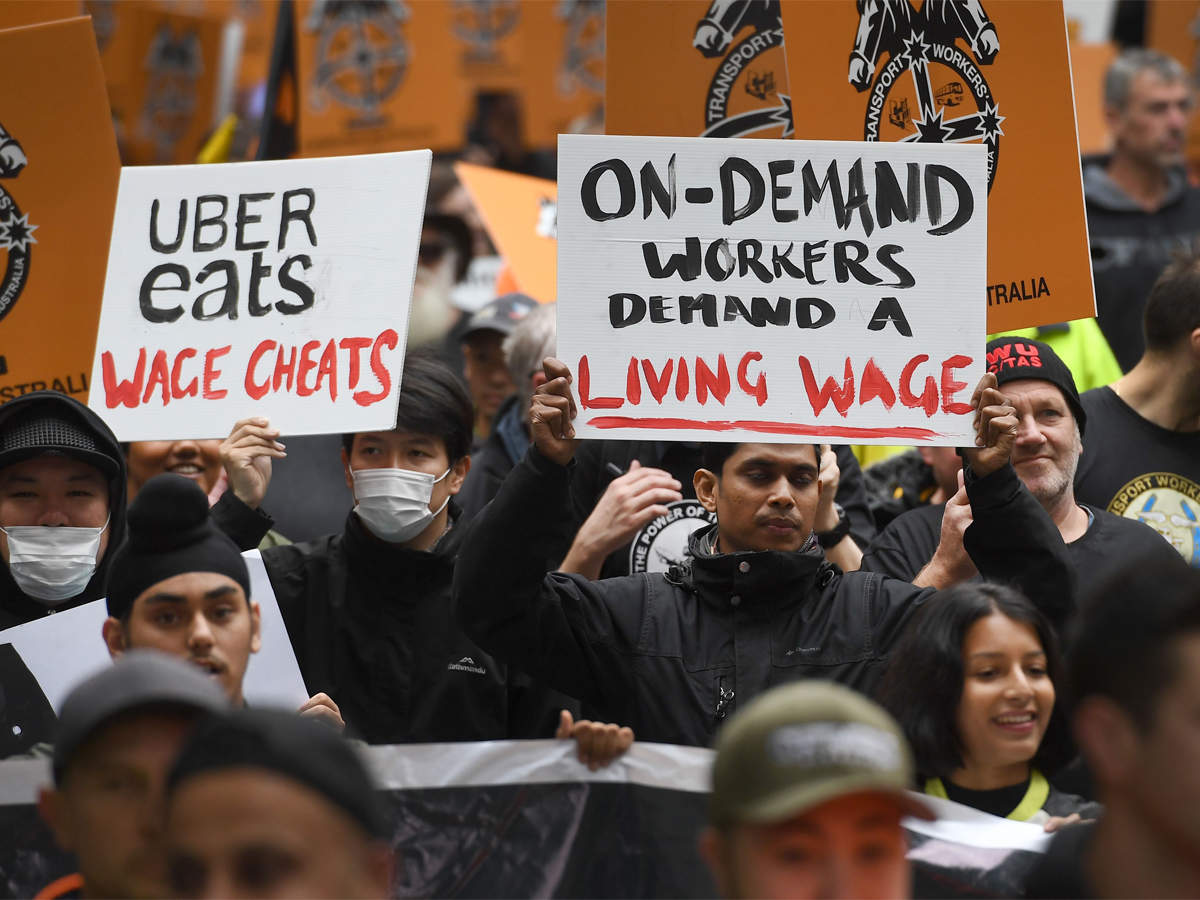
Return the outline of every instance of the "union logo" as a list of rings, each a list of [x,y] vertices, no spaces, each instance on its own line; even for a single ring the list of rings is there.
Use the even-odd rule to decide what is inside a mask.
[[[723,57],[706,91],[704,114],[704,137],[737,137],[772,128],[782,128],[782,137],[788,137],[794,132],[790,96],[776,90],[776,76],[770,64],[785,70],[784,39],[779,0],[713,0],[707,11],[697,24],[692,46],[707,58]],[[764,101],[775,105],[761,106]],[[739,111],[744,105],[752,108]]]
[[[1117,494],[1108,506],[1109,511],[1142,522],[1157,531],[1193,566],[1200,566],[1200,485],[1185,477],[1172,473],[1156,472],[1143,475],[1128,482]]]
[[[39,226],[29,223],[29,213],[23,213],[12,196],[0,185],[0,250],[5,255],[3,279],[0,283],[0,320],[9,313],[19,298],[28,279],[31,259],[31,246],[38,242],[32,234]],[[0,124],[0,179],[13,179],[27,166],[27,158],[19,143]]]
[[[989,191],[998,166],[1003,117],[980,66],[991,66],[1000,49],[997,31],[978,0],[926,0],[918,9],[911,0],[858,0],[859,24],[849,62],[848,81],[868,98],[864,128],[864,140],[945,143],[983,143],[987,146]]]
[[[319,110],[327,98],[342,106],[358,111],[365,118],[353,124],[364,125],[378,124],[380,107],[402,83],[408,70],[409,48],[401,26],[410,18],[409,7],[401,0],[316,0],[304,24],[305,31],[318,34],[312,105]]]
[[[473,63],[496,62],[500,58],[495,45],[515,29],[520,19],[520,9],[516,0],[452,0],[452,30],[457,37],[468,44],[470,48],[466,54],[466,60]]]

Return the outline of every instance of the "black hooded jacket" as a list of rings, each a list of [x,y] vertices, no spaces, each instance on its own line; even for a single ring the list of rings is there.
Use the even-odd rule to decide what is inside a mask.
[[[338,704],[350,734],[375,744],[553,737],[558,711],[572,702],[537,686],[481,651],[463,632],[453,617],[450,594],[452,577],[464,528],[455,503],[450,504],[453,526],[431,551],[412,550],[374,538],[352,511],[342,533],[307,542],[267,549],[261,553],[309,693],[326,692]]]
[[[872,573],[843,573],[815,546],[796,552],[773,551],[714,554],[705,548],[715,526],[692,535],[690,560],[664,573],[645,573],[591,582],[579,576],[545,572],[540,545],[553,539],[569,515],[570,468],[557,465],[532,448],[466,535],[455,576],[456,613],[468,635],[505,662],[578,699],[602,718],[632,726],[639,740],[708,746],[724,718],[772,685],[804,678],[826,678],[870,694],[910,614],[935,591]],[[1057,624],[1073,610],[1074,577],[1058,530],[1009,465],[983,479],[968,475],[968,492],[977,517],[964,536],[968,550],[980,571],[994,580],[1014,581]]]
[[[0,630],[37,619],[51,611],[60,611],[76,607],[105,596],[108,568],[112,554],[125,537],[126,475],[125,459],[118,441],[104,421],[84,405],[62,393],[51,391],[39,391],[23,395],[0,407],[0,447],[4,446],[3,436],[15,420],[29,414],[32,409],[43,405],[55,414],[71,419],[94,438],[103,455],[114,460],[116,473],[108,478],[109,498],[108,544],[94,574],[82,593],[51,607],[25,594],[16,584],[6,564],[0,566]],[[7,452],[0,450],[0,466],[6,465]],[[38,455],[36,451],[21,456],[27,458]]]

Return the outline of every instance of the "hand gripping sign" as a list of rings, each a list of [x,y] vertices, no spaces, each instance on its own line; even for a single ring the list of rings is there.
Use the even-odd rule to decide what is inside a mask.
[[[89,401],[122,440],[222,436],[237,419],[259,412],[288,435],[388,429],[393,427],[431,154],[426,150],[353,157],[198,166],[126,168],[122,170]]]
[[[558,354],[574,371],[578,436],[636,439],[971,444],[971,392],[983,371],[985,308],[976,301],[985,284],[987,157],[979,146],[562,135],[559,144],[558,247]]]

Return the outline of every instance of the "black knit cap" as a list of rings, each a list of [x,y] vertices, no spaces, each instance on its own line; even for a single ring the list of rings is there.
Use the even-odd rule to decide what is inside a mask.
[[[1071,371],[1052,348],[1044,342],[1016,336],[1002,336],[989,341],[986,347],[987,371],[996,375],[1000,388],[1007,382],[1025,379],[1032,379],[1048,381],[1060,389],[1073,413],[1082,436],[1086,423],[1086,414],[1081,404],[1078,391]]]
[[[174,473],[164,473],[147,480],[130,506],[127,519],[128,537],[112,558],[108,585],[107,606],[110,617],[123,618],[128,615],[136,598],[150,587],[173,576],[195,572],[213,572],[226,575],[242,586],[248,602],[250,598],[249,573],[236,544],[212,522],[206,494],[194,481]]]
[[[11,416],[0,428],[0,468],[45,454],[57,454],[71,457],[92,465],[110,478],[120,473],[121,463],[110,448],[115,441],[109,432],[102,436],[96,433],[97,425],[89,419],[85,408],[72,398],[55,392],[42,392],[28,397],[22,410]]]
[[[170,795],[187,779],[200,774],[247,768],[263,770],[288,778],[320,794],[354,820],[372,837],[384,838],[388,836],[382,811],[370,776],[363,762],[346,740],[327,726],[288,711],[267,709],[241,709],[228,714],[211,716],[200,723],[188,738],[168,776],[167,789]]]

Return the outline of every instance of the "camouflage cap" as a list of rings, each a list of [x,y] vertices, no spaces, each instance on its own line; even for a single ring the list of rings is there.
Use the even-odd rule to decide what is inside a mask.
[[[935,816],[908,790],[914,782],[912,755],[898,725],[881,707],[851,690],[828,682],[812,681],[792,683],[769,690],[732,718],[717,737],[710,808],[710,822],[719,826],[740,823],[770,823],[786,820],[841,795],[878,790],[892,795],[905,813],[930,820]]]

